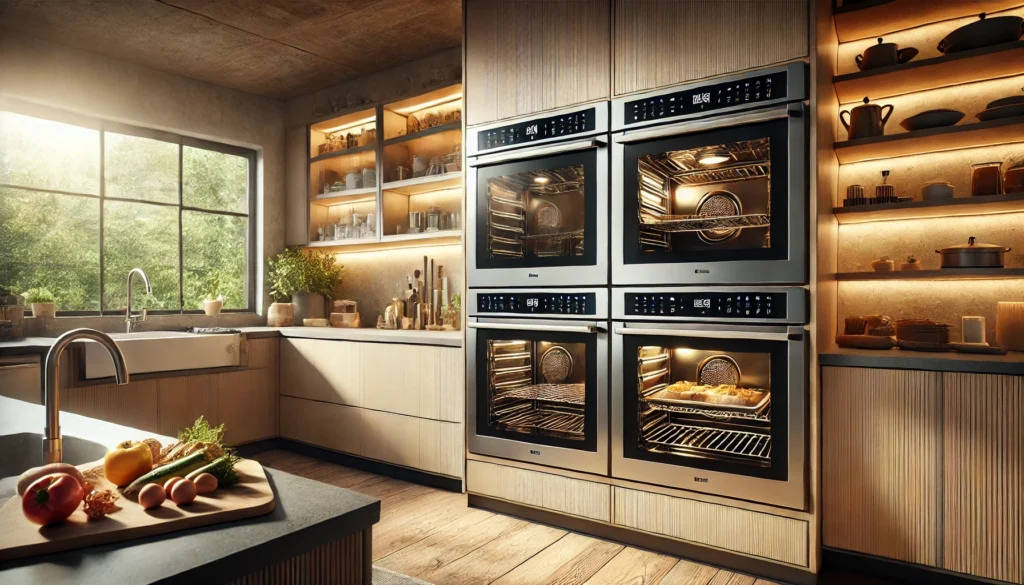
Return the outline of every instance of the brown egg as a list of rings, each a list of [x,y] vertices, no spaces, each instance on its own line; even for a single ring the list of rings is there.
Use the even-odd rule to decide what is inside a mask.
[[[184,479],[183,477],[179,476],[174,476],[164,482],[163,487],[165,493],[169,495],[174,485],[178,482]]]
[[[202,473],[195,478],[194,481],[196,488],[197,494],[206,494],[215,491],[218,486],[218,481],[216,477],[209,473]]]
[[[173,485],[170,492],[170,498],[179,506],[187,505],[194,501],[196,494],[196,484],[192,481],[187,479],[183,479]]]
[[[149,509],[159,507],[164,503],[166,496],[164,488],[158,484],[146,484],[141,490],[138,497],[139,504],[145,509]]]

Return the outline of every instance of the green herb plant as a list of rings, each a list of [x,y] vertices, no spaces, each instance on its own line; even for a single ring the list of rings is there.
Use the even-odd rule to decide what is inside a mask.
[[[270,296],[274,302],[289,302],[295,293],[316,294],[330,299],[336,286],[342,282],[343,266],[337,264],[333,255],[322,251],[304,251],[299,247],[289,247],[275,257],[268,259],[267,279]]]
[[[208,292],[206,298],[207,301],[224,300],[220,293],[221,281],[220,272],[215,272],[211,279]]]
[[[29,304],[36,303],[52,303],[56,302],[56,297],[46,288],[40,287],[36,287],[30,289],[23,294],[24,297]]]

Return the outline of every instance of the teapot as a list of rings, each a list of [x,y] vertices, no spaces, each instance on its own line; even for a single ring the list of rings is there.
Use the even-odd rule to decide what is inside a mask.
[[[894,107],[890,104],[883,106],[869,103],[869,98],[865,97],[863,101],[865,105],[855,107],[849,112],[844,110],[840,112],[840,119],[847,131],[850,140],[884,135],[884,126],[893,112]],[[848,116],[849,120],[843,118],[843,113]],[[884,109],[889,107],[888,112],[883,114]]]
[[[899,49],[897,43],[884,43],[882,38],[877,38],[877,44],[867,48],[863,51],[863,55],[857,55],[854,60],[861,71],[900,64],[908,62],[918,54],[918,50],[914,48],[909,48]]]

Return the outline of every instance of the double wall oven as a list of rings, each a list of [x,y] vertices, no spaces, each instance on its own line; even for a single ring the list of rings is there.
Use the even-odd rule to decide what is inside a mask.
[[[467,201],[469,244],[467,248],[468,281],[470,287],[602,286],[608,285],[608,103],[551,113],[544,117],[510,124],[485,126],[468,130],[468,183],[475,192]]]
[[[622,478],[799,509],[805,508],[805,492],[807,345],[805,328],[807,293],[803,287],[725,287],[631,288],[615,289],[613,299],[612,372],[612,476]]]
[[[793,64],[615,100],[612,111],[612,284],[617,285],[674,283],[678,284],[805,283],[807,271],[807,191],[806,64]]]
[[[608,474],[608,288],[577,289],[470,289],[469,299],[467,375],[468,397],[469,447],[471,452],[604,475]]]

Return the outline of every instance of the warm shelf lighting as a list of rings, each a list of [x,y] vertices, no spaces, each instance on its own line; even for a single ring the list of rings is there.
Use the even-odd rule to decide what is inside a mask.
[[[454,95],[445,97],[398,109],[392,110],[396,113],[406,115],[424,109],[440,105],[462,99],[462,94],[459,93]]]
[[[321,133],[330,134],[343,130],[369,124],[375,122],[375,117],[372,116],[367,118],[332,128],[319,130]]]

